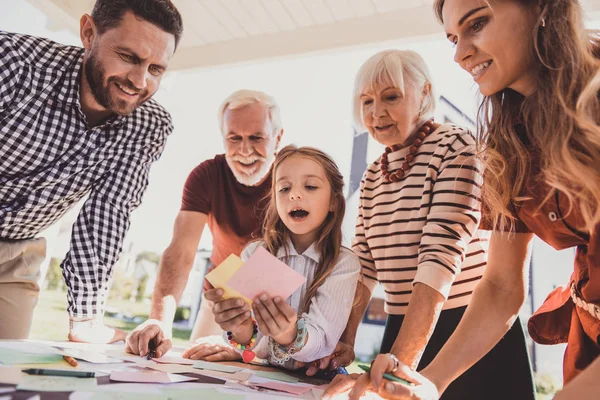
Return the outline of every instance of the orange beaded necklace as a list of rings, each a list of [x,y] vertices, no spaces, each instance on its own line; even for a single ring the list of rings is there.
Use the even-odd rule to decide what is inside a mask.
[[[402,149],[403,145],[394,145],[387,147],[381,157],[381,167],[382,175],[387,182],[396,182],[404,176],[410,167],[418,148],[429,133],[433,131],[434,125],[433,127],[434,121],[432,117],[432,119],[424,123],[417,134],[415,140],[409,149],[409,154],[407,154],[400,168],[394,171],[389,171],[388,154],[395,151]]]

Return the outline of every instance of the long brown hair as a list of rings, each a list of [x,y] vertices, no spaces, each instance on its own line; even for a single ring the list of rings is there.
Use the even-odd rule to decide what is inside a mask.
[[[535,84],[536,90],[532,95],[524,97],[512,89],[506,88],[490,96],[484,97],[478,112],[478,141],[486,169],[484,179],[484,201],[498,226],[512,226],[514,221],[512,207],[525,199],[523,195],[528,184],[535,180],[543,181],[552,189],[556,189],[566,195],[571,205],[579,209],[585,222],[584,229],[591,231],[600,221],[600,129],[599,125],[600,109],[598,94],[600,87],[599,34],[584,30],[581,9],[578,0],[524,0],[519,3],[533,11],[537,6],[541,10],[531,35],[535,58],[540,68]],[[526,134],[526,140],[539,156],[539,164],[532,165],[529,150],[515,130],[516,121],[522,121]],[[442,15],[444,0],[436,0],[434,7],[438,19],[443,22]],[[551,197],[549,192],[540,207]]]
[[[320,256],[319,263],[312,282],[303,300],[302,307],[298,314],[308,311],[311,300],[315,295],[318,289],[331,273],[340,255],[342,239],[342,223],[345,212],[345,200],[343,192],[343,177],[336,164],[330,156],[318,149],[311,147],[297,147],[293,145],[288,145],[279,151],[273,165],[272,176],[272,186],[270,200],[263,226],[265,247],[272,254],[277,254],[279,249],[286,246],[290,238],[289,230],[284,224],[277,211],[276,200],[276,172],[281,163],[293,156],[305,157],[317,163],[323,168],[328,181],[331,187],[331,210],[319,229],[317,243],[317,248]]]

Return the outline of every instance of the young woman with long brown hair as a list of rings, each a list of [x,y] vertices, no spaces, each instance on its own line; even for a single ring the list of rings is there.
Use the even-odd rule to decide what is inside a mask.
[[[261,246],[307,279],[306,283],[288,299],[274,298],[262,294],[253,299],[253,318],[247,305],[240,299],[222,299],[222,289],[214,289],[207,292],[206,297],[215,302],[213,309],[216,321],[227,334],[229,343],[250,347],[258,357],[267,359],[273,364],[293,369],[331,354],[346,326],[353,302],[360,266],[358,259],[350,249],[342,247],[342,223],[345,211],[345,200],[343,192],[343,177],[335,163],[326,153],[314,148],[289,145],[279,151],[273,166],[271,199],[265,219],[263,239],[249,244],[241,256],[245,260]]]
[[[600,86],[600,68],[597,36],[584,30],[579,2],[575,0],[486,1],[482,0],[436,0],[435,9],[449,40],[456,45],[455,61],[473,76],[484,98],[479,111],[479,143],[485,165],[484,201],[495,229],[491,239],[487,269],[459,326],[433,362],[419,374],[401,365],[396,374],[416,383],[411,387],[389,382],[381,387],[380,394],[386,398],[403,399],[437,399],[447,386],[489,351],[511,326],[527,294],[528,248],[534,234],[557,249],[576,247],[574,271],[568,284],[553,291],[541,307],[530,319],[528,328],[533,340],[543,344],[568,343],[564,359],[564,388],[554,399],[597,399],[600,392],[600,234],[600,104],[598,97]],[[510,385],[502,380],[502,371],[498,371],[498,383]]]

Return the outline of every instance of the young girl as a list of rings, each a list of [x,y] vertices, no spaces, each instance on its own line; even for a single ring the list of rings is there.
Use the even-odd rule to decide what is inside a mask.
[[[253,299],[252,313],[241,299],[222,299],[222,289],[214,289],[206,292],[206,298],[214,302],[213,310],[216,321],[226,333],[226,341],[240,352],[248,350],[243,357],[247,361],[252,357],[250,351],[274,364],[289,369],[295,369],[306,363],[331,355],[347,323],[352,306],[360,267],[359,261],[352,251],[341,246],[342,236],[341,227],[345,209],[345,201],[343,193],[343,178],[334,161],[322,151],[309,147],[297,147],[290,145],[280,150],[274,163],[271,200],[264,223],[264,238],[247,246],[241,256],[245,261],[260,245],[307,279],[303,286],[287,299],[262,294]],[[207,345],[197,345],[186,351],[186,356],[193,358],[216,359],[205,357]],[[220,359],[232,359],[231,352],[220,351]]]

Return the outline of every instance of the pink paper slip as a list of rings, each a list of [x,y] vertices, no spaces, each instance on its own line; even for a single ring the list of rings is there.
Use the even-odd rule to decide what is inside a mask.
[[[284,392],[296,395],[302,395],[310,391],[315,386],[301,386],[289,384],[281,382],[269,382],[265,383],[257,384],[255,385],[263,388],[275,390]]]
[[[156,371],[111,371],[110,380],[114,381],[136,383],[172,383],[194,381],[200,378],[196,378]]]
[[[300,287],[307,279],[295,271],[272,255],[260,245],[253,255],[248,259],[244,265],[237,270],[227,282],[227,286],[252,300],[261,293],[266,293],[272,297],[278,296],[285,300]]]
[[[195,360],[185,359],[179,355],[172,355],[166,354],[168,355],[163,356],[160,358],[152,358],[152,360],[161,364],[173,364],[188,365],[192,365],[196,362]]]

